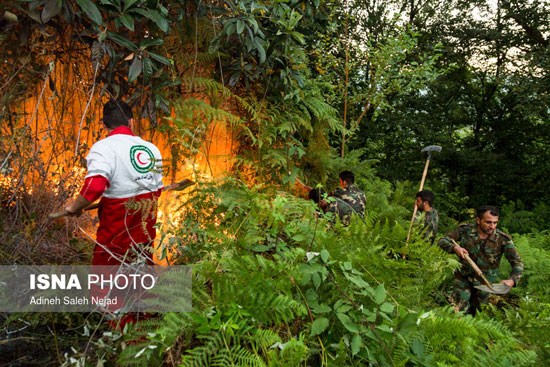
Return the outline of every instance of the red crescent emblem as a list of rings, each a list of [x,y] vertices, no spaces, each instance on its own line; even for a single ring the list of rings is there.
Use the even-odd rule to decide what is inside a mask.
[[[144,153],[140,152],[139,152],[136,157],[136,159],[140,164],[145,165],[146,163],[147,162],[142,162],[140,159],[140,155]]]

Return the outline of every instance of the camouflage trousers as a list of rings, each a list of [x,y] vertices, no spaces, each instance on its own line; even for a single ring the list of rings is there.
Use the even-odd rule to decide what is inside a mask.
[[[467,277],[457,272],[454,276],[453,298],[456,306],[460,311],[467,311],[467,313],[474,314],[479,309],[482,304],[487,304],[489,299],[489,293],[478,290],[474,286],[482,284],[472,277]]]

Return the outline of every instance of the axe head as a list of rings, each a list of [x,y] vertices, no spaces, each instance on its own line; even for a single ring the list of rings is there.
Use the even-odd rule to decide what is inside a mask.
[[[505,284],[501,283],[495,283],[491,284],[491,288],[485,285],[482,285],[474,286],[474,288],[478,289],[485,292],[501,295],[505,294],[509,292],[511,288]]]
[[[431,154],[431,152],[441,152],[442,148],[441,146],[435,145],[431,145],[426,147],[421,150],[423,152],[427,152]]]

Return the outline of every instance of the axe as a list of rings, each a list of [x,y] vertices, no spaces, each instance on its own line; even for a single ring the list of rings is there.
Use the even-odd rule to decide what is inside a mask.
[[[437,145],[432,145],[426,147],[421,150],[421,152],[428,152],[428,156],[426,162],[422,177],[419,190],[417,191],[422,191],[427,173],[431,157],[432,152],[440,152],[442,149],[442,147]],[[413,213],[410,225],[407,236],[406,243],[407,248],[408,246],[408,242],[410,238],[415,217],[418,209],[416,205],[414,205]]]
[[[180,191],[194,184],[195,184],[194,180],[185,179],[181,181],[164,187],[162,191],[169,191],[173,190],[176,191]],[[61,217],[70,215],[70,213],[63,209],[62,211],[51,213],[47,216],[51,219],[55,219]],[[93,203],[82,209],[87,211],[99,208],[99,203]]]
[[[469,264],[477,275],[480,277],[484,284],[485,285],[475,285],[474,288],[481,290],[485,292],[501,295],[505,294],[509,292],[511,288],[507,285],[503,283],[490,283],[483,273],[474,261],[466,254],[465,259]],[[455,240],[451,238],[452,243],[456,246],[460,246]]]

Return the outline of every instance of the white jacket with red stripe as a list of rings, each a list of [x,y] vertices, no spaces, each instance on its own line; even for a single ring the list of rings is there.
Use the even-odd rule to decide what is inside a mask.
[[[99,225],[97,232],[97,241],[100,245],[95,247],[92,265],[116,265],[132,245],[150,243],[156,236],[155,228],[157,207],[156,202],[163,188],[162,177],[162,159],[159,149],[153,144],[133,135],[129,127],[119,127],[111,132],[109,136],[93,145],[87,157],[88,171],[86,178],[97,176],[104,176],[108,181],[107,187],[103,193],[98,211]],[[112,258],[111,253],[117,256]],[[108,248],[107,252],[104,247]]]
[[[88,170],[86,178],[98,175],[104,176],[108,180],[110,185],[102,195],[108,198],[127,198],[150,192],[156,191],[163,188],[162,177],[162,157],[160,151],[155,145],[136,136],[125,134],[115,134],[97,142],[91,148],[87,157],[87,166]]]

